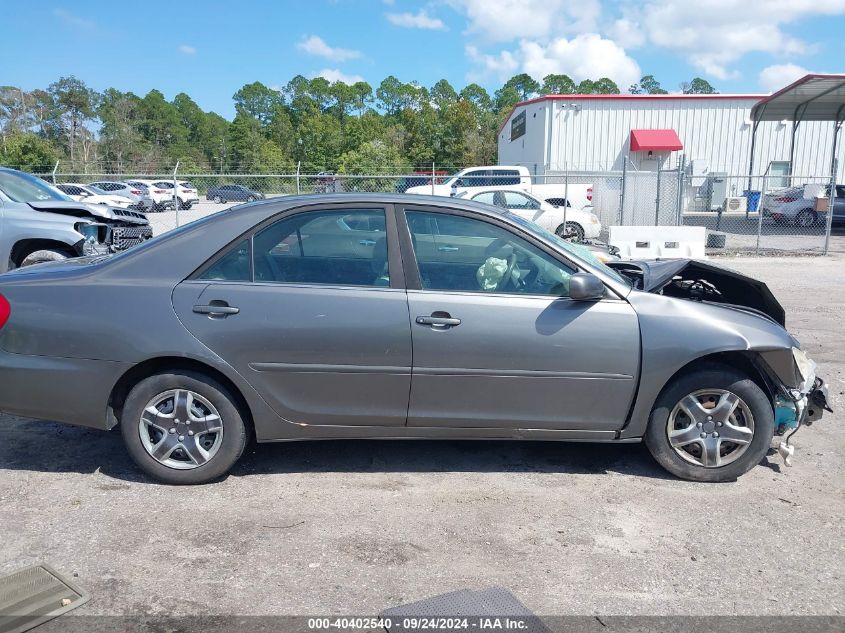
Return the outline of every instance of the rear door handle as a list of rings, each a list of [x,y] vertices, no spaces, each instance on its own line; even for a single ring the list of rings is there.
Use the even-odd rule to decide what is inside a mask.
[[[428,325],[438,327],[453,327],[461,324],[461,320],[457,318],[433,316],[418,316],[416,319],[416,323],[422,325]]]
[[[440,246],[439,248],[438,246],[438,251],[443,252],[455,252],[459,250],[459,247],[449,246]]]
[[[240,313],[239,312],[239,308],[230,306],[225,302],[219,301],[221,302],[212,302],[207,305],[193,305],[193,312],[200,314],[206,314],[212,317],[223,317]]]

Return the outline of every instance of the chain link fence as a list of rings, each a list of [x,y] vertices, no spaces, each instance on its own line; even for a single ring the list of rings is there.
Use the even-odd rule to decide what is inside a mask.
[[[832,187],[827,176],[694,174],[680,164],[676,169],[603,171],[561,171],[532,176],[530,188],[535,195],[554,204],[592,211],[603,225],[602,238],[607,239],[609,226],[704,226],[707,230],[707,254],[742,254],[779,255],[827,253],[834,238],[837,250],[841,250],[845,239],[831,231],[831,207],[840,218],[845,208],[845,185]],[[75,183],[143,183],[156,192],[158,202],[150,208],[145,208],[156,235],[239,203],[282,196],[350,192],[390,193],[407,191],[448,196],[453,192],[449,174],[435,170],[400,174],[343,175],[324,172],[313,174],[106,174],[40,173],[41,177],[56,184]],[[460,186],[499,186],[524,187],[516,176],[509,182],[489,177],[463,178]]]

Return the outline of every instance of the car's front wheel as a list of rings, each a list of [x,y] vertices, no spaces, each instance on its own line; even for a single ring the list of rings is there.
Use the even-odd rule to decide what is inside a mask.
[[[41,263],[64,260],[75,255],[68,252],[56,249],[40,249],[31,252],[22,257],[18,267],[23,267]]]
[[[585,235],[583,227],[579,224],[575,222],[566,222],[565,225],[560,225],[556,231],[557,236],[571,239],[572,242],[580,243],[584,241]]]
[[[175,370],[149,377],[136,384],[127,396],[121,415],[121,432],[129,454],[139,467],[152,477],[171,484],[199,484],[209,482],[224,476],[242,455],[247,439],[246,426],[235,400],[226,387],[214,380],[196,372]]]
[[[645,438],[646,445],[658,463],[671,473],[683,479],[706,482],[732,481],[748,471],[761,461],[769,449],[774,431],[774,416],[772,406],[763,390],[746,375],[730,367],[713,365],[680,376],[663,390],[652,412]]]

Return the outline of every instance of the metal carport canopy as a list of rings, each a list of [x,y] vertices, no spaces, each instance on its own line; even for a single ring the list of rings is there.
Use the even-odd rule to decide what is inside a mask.
[[[792,130],[789,160],[789,174],[792,175],[795,149],[795,140],[801,121],[831,121],[834,127],[831,154],[829,197],[824,253],[828,252],[831,231],[837,168],[837,144],[841,124],[845,118],[845,74],[808,74],[782,89],[761,100],[751,108],[751,117],[753,124],[749,165],[748,189],[751,190],[757,129],[761,121],[792,121]]]
[[[819,74],[809,74],[758,102],[752,109],[751,118],[755,121],[780,121],[784,120],[797,121],[807,120],[818,121],[841,121],[845,111],[845,75]]]

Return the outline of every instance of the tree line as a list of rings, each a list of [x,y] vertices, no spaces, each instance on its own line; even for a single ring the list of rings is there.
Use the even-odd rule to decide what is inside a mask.
[[[345,173],[402,173],[415,169],[451,170],[466,165],[495,163],[497,151],[496,131],[515,103],[543,94],[619,94],[619,87],[609,78],[577,82],[562,74],[548,74],[541,83],[524,73],[511,78],[492,94],[475,82],[457,90],[444,78],[429,88],[389,76],[375,88],[363,81],[350,84],[298,75],[282,87],[269,87],[258,81],[245,85],[233,95],[236,115],[231,121],[213,112],[203,111],[189,95],[180,92],[169,102],[158,89],[141,96],[111,88],[98,93],[76,77],[62,77],[44,89],[28,91],[12,86],[0,86],[0,164],[36,171],[48,170],[59,160],[65,173],[161,173],[171,171],[178,160],[181,173],[291,173],[299,166],[303,174],[329,170]],[[666,90],[649,74],[628,89],[632,94],[666,94]],[[716,92],[711,85],[699,77],[682,86],[684,92]]]

